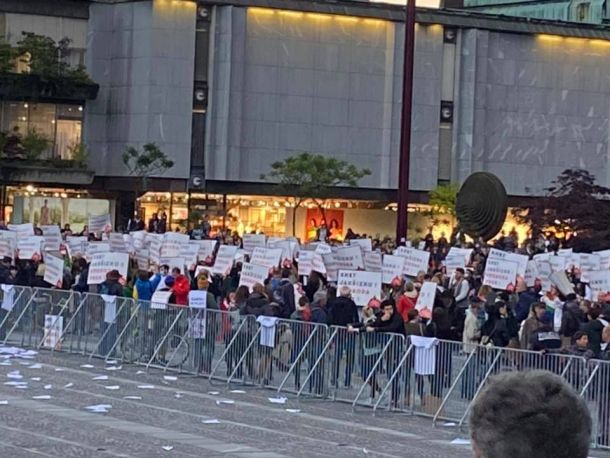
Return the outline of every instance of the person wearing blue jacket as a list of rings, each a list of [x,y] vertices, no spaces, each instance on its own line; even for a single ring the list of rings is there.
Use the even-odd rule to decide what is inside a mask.
[[[143,270],[138,271],[138,277],[135,283],[134,287],[139,301],[150,301],[154,292],[155,292],[158,286],[162,276],[158,273],[150,277],[150,273]],[[148,308],[148,303],[144,302],[140,302],[140,306],[144,308]]]

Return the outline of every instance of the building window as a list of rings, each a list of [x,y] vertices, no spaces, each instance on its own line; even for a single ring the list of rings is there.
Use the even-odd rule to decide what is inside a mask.
[[[44,136],[49,140],[49,148],[41,154],[40,159],[71,159],[71,151],[80,143],[82,134],[83,107],[78,105],[69,105],[7,101],[2,103],[0,127],[3,132],[12,132],[17,128],[19,134],[23,136],[32,131]]]
[[[589,3],[582,3],[577,5],[577,20],[580,22],[584,22],[588,21],[589,17],[589,13],[590,5]]]

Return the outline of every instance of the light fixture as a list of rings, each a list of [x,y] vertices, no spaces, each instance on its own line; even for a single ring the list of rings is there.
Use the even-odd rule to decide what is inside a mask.
[[[61,197],[63,198],[67,198],[67,193],[63,192],[62,194],[61,192]]]
[[[55,197],[59,197],[59,193],[56,192],[52,195]]]
[[[79,198],[80,200],[81,196],[80,194],[79,194],[77,194],[77,198]]]
[[[335,208],[339,208],[341,206],[340,202],[335,202]]]
[[[26,108],[28,108],[30,106],[26,103],[24,103],[23,107]]]
[[[35,188],[31,185],[27,185],[26,188],[27,191],[32,192],[34,189]]]
[[[83,107],[81,106],[79,106],[78,109],[78,111],[82,112],[83,111]]]

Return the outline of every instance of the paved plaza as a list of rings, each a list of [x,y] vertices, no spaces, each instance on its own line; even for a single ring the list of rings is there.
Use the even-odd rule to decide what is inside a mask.
[[[382,412],[373,417],[371,410],[363,408],[352,411],[351,406],[343,403],[303,399],[299,401],[293,395],[222,383],[210,383],[205,379],[173,374],[153,369],[147,372],[141,367],[108,365],[99,360],[88,361],[85,357],[44,352],[31,359],[12,359],[0,364],[0,457],[237,457],[241,458],[320,457],[447,457],[458,458],[471,456],[469,445],[451,444],[456,439],[467,437],[450,425],[433,428],[430,420],[412,416]],[[285,403],[273,402],[268,398],[287,397]],[[590,456],[605,457],[609,455],[593,450]]]

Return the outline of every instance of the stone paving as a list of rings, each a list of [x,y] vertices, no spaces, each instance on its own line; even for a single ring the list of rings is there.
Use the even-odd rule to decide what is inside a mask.
[[[469,446],[450,444],[454,439],[467,437],[449,425],[433,428],[430,420],[412,416],[382,412],[374,416],[366,407],[352,411],[351,405],[336,402],[304,399],[298,401],[293,395],[223,383],[151,369],[147,373],[142,367],[125,365],[116,370],[99,360],[90,361],[80,356],[43,352],[30,360],[13,359],[0,366],[0,457],[224,457],[247,458],[328,457],[446,457],[459,458],[472,456]],[[287,397],[285,404],[273,403],[268,398]],[[593,450],[591,456],[609,458],[609,454]],[[92,406],[108,412],[92,412],[86,409]],[[15,382],[27,382],[27,388],[19,388]]]

